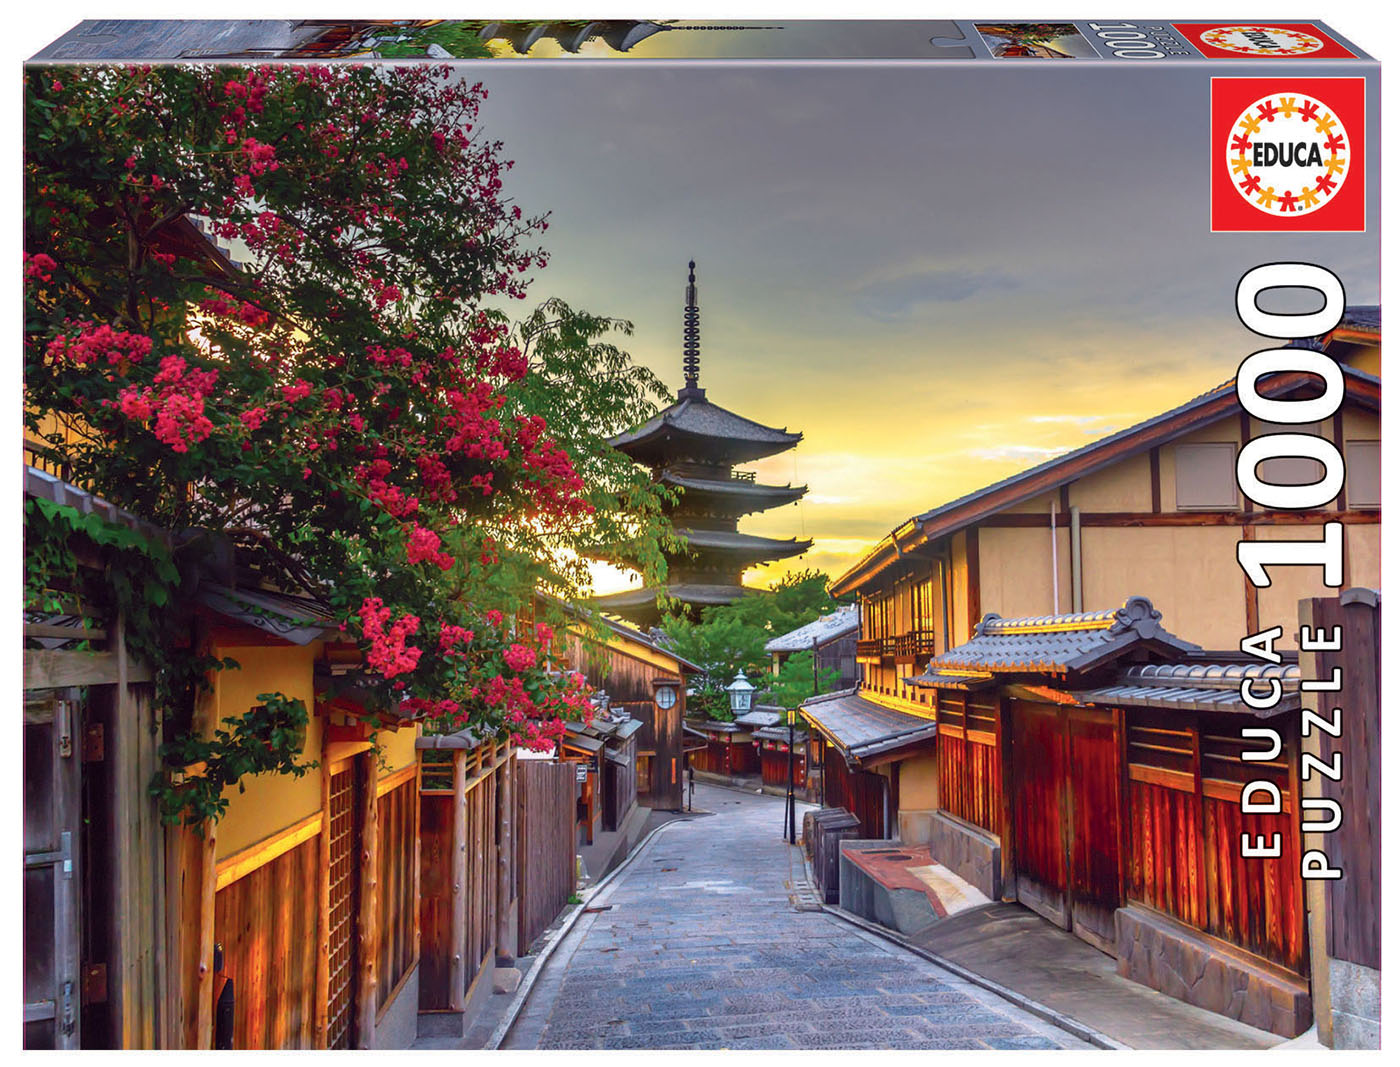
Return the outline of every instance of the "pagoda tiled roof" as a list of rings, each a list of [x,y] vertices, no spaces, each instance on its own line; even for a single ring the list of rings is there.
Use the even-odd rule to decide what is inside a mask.
[[[688,546],[693,551],[703,551],[756,559],[778,559],[806,551],[813,543],[809,540],[767,538],[737,531],[678,528],[675,533],[685,538]]]
[[[734,478],[703,478],[680,474],[670,471],[662,471],[659,479],[665,484],[678,487],[695,496],[713,495],[723,498],[737,507],[743,507],[749,510],[760,510],[795,501],[806,494],[807,486],[773,485]]]
[[[707,442],[716,451],[742,459],[754,459],[780,452],[797,445],[803,435],[764,425],[739,415],[699,397],[686,397],[678,401],[638,427],[614,438],[609,442],[614,448],[632,455],[660,453],[662,444],[669,439],[687,439]]]

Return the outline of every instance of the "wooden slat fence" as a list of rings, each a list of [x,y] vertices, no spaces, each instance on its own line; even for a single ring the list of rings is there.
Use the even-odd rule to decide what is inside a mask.
[[[575,887],[574,814],[575,774],[573,765],[531,760],[518,762],[516,770],[517,834],[517,883],[519,887],[518,943],[522,953],[548,926],[566,904]]]
[[[419,809],[416,775],[378,797],[381,840],[378,855],[378,981],[376,1011],[382,1010],[411,970],[418,956],[417,895],[415,858],[417,849]]]
[[[237,1049],[304,1049],[314,1047],[317,956],[318,837],[313,837],[216,893],[215,902],[214,939],[225,948],[225,972],[234,982],[235,1001],[233,1047]]]

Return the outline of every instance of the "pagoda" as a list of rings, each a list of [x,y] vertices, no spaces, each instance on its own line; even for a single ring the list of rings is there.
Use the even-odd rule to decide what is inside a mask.
[[[645,423],[611,440],[610,445],[651,469],[655,481],[679,491],[679,501],[668,512],[677,533],[687,541],[685,550],[667,554],[668,578],[665,588],[651,586],[601,597],[594,602],[599,609],[648,626],[662,614],[656,600],[662,592],[680,602],[688,614],[697,617],[703,608],[731,603],[746,592],[741,576],[748,567],[802,554],[812,545],[810,540],[767,538],[738,531],[739,518],[799,500],[807,491],[806,486],[758,484],[753,473],[735,470],[735,466],[787,451],[800,441],[803,435],[757,423],[710,402],[700,384],[699,310],[693,260],[686,289],[683,340],[684,387],[678,391],[675,402]]]

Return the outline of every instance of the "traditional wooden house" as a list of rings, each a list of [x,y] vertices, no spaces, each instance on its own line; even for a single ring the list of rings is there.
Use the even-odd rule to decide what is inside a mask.
[[[1295,715],[1272,718],[1284,741],[1276,757],[1246,762],[1240,730],[1261,724],[1238,697],[1242,678],[1282,687],[1277,713],[1298,707],[1297,603],[1327,593],[1315,568],[1275,569],[1271,586],[1258,588],[1240,574],[1236,540],[1316,539],[1325,521],[1343,524],[1345,584],[1375,584],[1379,575],[1379,380],[1357,366],[1379,358],[1361,315],[1354,330],[1312,342],[1343,358],[1344,403],[1327,424],[1303,428],[1333,441],[1347,458],[1348,478],[1338,498],[1317,512],[1272,511],[1241,498],[1235,487],[1235,459],[1244,442],[1277,428],[1244,414],[1231,381],[1161,415],[906,521],[833,585],[833,593],[860,596],[863,682],[856,690],[812,699],[802,709],[820,739],[827,805],[846,807],[861,819],[863,835],[928,845],[934,857],[990,896],[1019,900],[1119,958],[1124,973],[1204,1006],[1291,1036],[1306,1028],[1311,1014],[1298,861],[1298,729]],[[1243,636],[1280,625],[1284,665],[1265,670],[1234,652]],[[1280,811],[1240,813],[1241,785],[1264,777],[1278,790]],[[1243,861],[1236,845],[1243,833],[1280,834],[1281,856]],[[1313,481],[1312,461],[1269,460],[1259,475],[1277,483]],[[1280,373],[1262,383],[1271,397],[1307,396],[1307,376]],[[1185,970],[1207,977],[1193,984],[1179,978]],[[1117,610],[1086,612],[1085,606],[1116,604]]]
[[[765,651],[770,655],[774,675],[792,655],[808,651],[813,652],[815,670],[835,670],[838,676],[832,690],[852,689],[860,681],[860,669],[856,659],[856,648],[860,632],[860,614],[858,605],[846,605],[805,625],[767,641]]]
[[[626,729],[634,749],[637,798],[640,805],[667,810],[680,810],[684,804],[685,755],[682,738],[688,680],[704,672],[699,666],[670,651],[648,635],[616,619],[585,614],[552,598],[539,598],[573,620],[564,634],[556,634],[553,655],[560,668],[580,671],[593,687],[606,690],[610,712],[624,713],[641,726]]]
[[[1239,654],[1209,654],[1165,631],[1149,601],[1132,597],[1116,611],[1015,619],[986,615],[971,640],[934,658],[909,684],[929,694],[930,717],[901,713],[853,694],[806,705],[803,713],[850,769],[828,784],[828,805],[846,807],[862,819],[862,833],[926,844],[934,858],[993,899],[1015,899],[1117,958],[1120,972],[1185,1000],[1291,1037],[1311,1022],[1299,860],[1299,727],[1299,667],[1248,661]],[[1256,813],[1241,809],[1244,785],[1262,780],[1277,793],[1277,810]],[[1240,855],[1240,835],[1279,835],[1280,851],[1274,858],[1246,859]],[[1247,706],[1240,692],[1245,681],[1255,688],[1278,684],[1282,697],[1265,713]],[[1241,728],[1267,725],[1281,733],[1280,749],[1259,754]],[[1182,971],[1207,976],[1200,982],[1182,982]]]
[[[685,386],[678,391],[676,402],[642,425],[610,441],[612,446],[651,468],[655,481],[681,492],[679,503],[669,513],[677,532],[687,540],[685,550],[667,556],[668,578],[665,588],[639,588],[597,598],[597,608],[647,626],[659,618],[658,595],[666,594],[696,615],[705,607],[730,603],[743,595],[742,575],[748,567],[804,553],[812,543],[807,540],[765,538],[737,531],[738,518],[798,500],[807,492],[806,487],[756,484],[753,474],[735,470],[736,466],[795,448],[803,435],[759,424],[710,402],[700,385],[699,312],[693,261],[686,294],[684,361]]]
[[[259,578],[257,554],[226,547],[205,568],[187,609],[195,646],[239,666],[212,673],[208,690],[194,709],[196,731],[206,735],[261,704],[259,694],[276,691],[310,710],[299,759],[315,768],[301,777],[262,774],[225,790],[226,812],[195,830],[161,826],[149,787],[156,774],[172,775],[157,757],[166,709],[150,707],[150,668],[128,661],[120,621],[103,627],[112,647],[101,653],[37,649],[26,665],[26,689],[36,693],[35,705],[63,709],[42,720],[58,749],[72,751],[74,722],[89,744],[87,773],[66,774],[76,763],[59,762],[65,784],[90,778],[85,802],[68,795],[61,808],[70,860],[81,847],[91,895],[64,912],[58,929],[83,941],[90,1011],[83,1013],[78,983],[53,1002],[63,1040],[119,1047],[210,1048],[215,1043],[215,950],[222,959],[220,986],[232,983],[233,1010],[218,1039],[239,1048],[379,1047],[409,1043],[416,1033],[417,725],[395,719],[392,709],[366,709],[355,702],[352,690],[330,684],[346,667],[330,612],[311,598],[283,594]],[[142,525],[77,488],[36,470],[26,480],[32,495]],[[103,671],[112,674],[113,696],[63,698],[73,687],[100,686]],[[172,773],[173,784],[203,773],[197,765]],[[373,711],[380,720],[373,741],[365,717]]]
[[[906,520],[832,585],[833,595],[859,595],[862,620],[858,656],[866,671],[861,693],[893,700],[896,707],[914,711],[925,701],[901,680],[930,657],[967,640],[984,612],[1031,617],[1121,603],[1130,595],[1147,595],[1182,637],[1210,648],[1229,648],[1264,623],[1293,619],[1298,599],[1326,592],[1314,568],[1281,568],[1270,586],[1260,589],[1245,579],[1235,559],[1237,540],[1318,539],[1325,521],[1343,523],[1345,585],[1376,585],[1379,580],[1379,378],[1344,364],[1345,401],[1327,424],[1301,428],[1331,440],[1347,457],[1347,485],[1327,509],[1305,512],[1262,509],[1240,495],[1235,482],[1236,458],[1244,442],[1278,429],[1244,413],[1231,380],[1161,415]],[[1277,459],[1261,464],[1261,476],[1280,483],[1315,479],[1316,461]],[[1298,396],[1311,387],[1308,374],[1279,374],[1263,382],[1263,391],[1273,398]]]

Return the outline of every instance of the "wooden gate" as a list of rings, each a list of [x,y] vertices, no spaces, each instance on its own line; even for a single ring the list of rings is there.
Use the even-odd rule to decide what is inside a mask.
[[[355,986],[358,973],[358,950],[357,921],[360,910],[359,858],[361,831],[359,824],[359,757],[353,757],[332,768],[329,787],[329,977],[327,1003],[327,1047],[331,1049],[351,1049],[356,1028],[356,1007]]]
[[[1119,813],[1119,736],[1113,712],[1016,701],[1013,706],[1014,856],[1017,898],[1033,910],[1105,951],[1112,951],[1115,939],[1113,913],[1120,906]]]
[[[79,1007],[81,996],[80,964],[79,891],[82,884],[79,862],[81,756],[75,737],[80,719],[75,690],[52,690],[41,694],[26,694],[24,716],[24,1046],[28,1049],[80,1048]]]
[[[547,928],[567,902],[575,887],[574,812],[575,774],[573,764],[526,760],[517,765],[517,883],[519,887],[518,943],[521,954]]]

